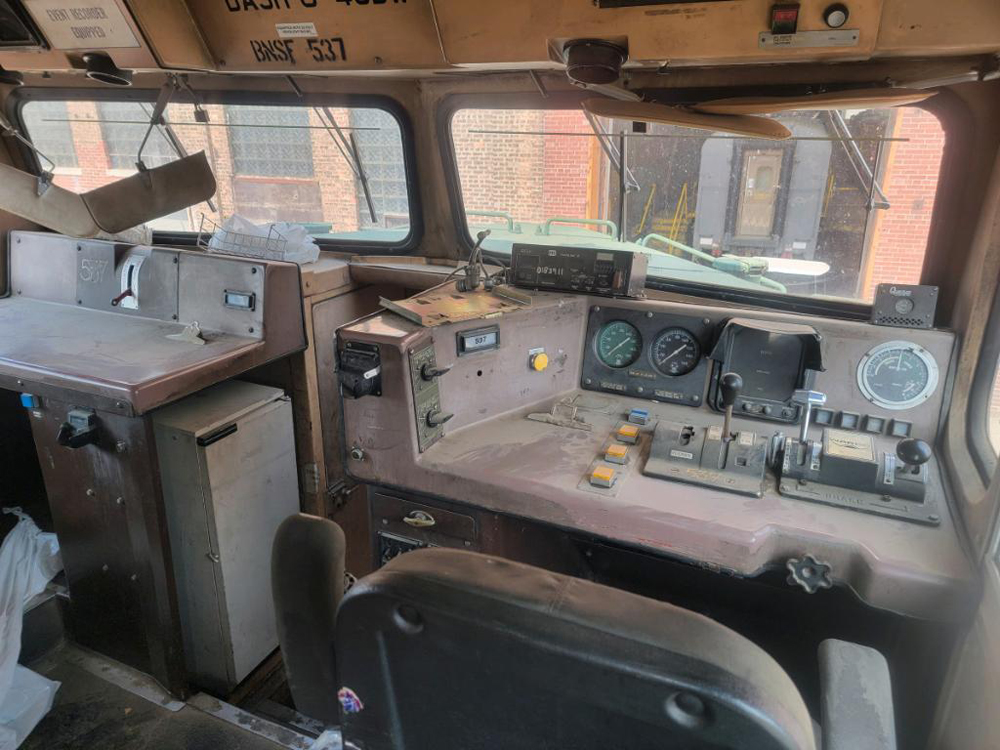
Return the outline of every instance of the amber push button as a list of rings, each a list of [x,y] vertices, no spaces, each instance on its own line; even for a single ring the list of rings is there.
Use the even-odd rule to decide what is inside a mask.
[[[590,484],[594,486],[608,488],[612,487],[616,479],[616,471],[611,466],[600,465],[593,469],[590,478]]]
[[[625,464],[629,450],[629,446],[615,443],[609,446],[607,449],[604,459],[610,463],[621,464]]]
[[[622,424],[617,430],[615,435],[617,439],[625,443],[632,444],[636,444],[638,441],[640,431],[638,426],[631,424]]]

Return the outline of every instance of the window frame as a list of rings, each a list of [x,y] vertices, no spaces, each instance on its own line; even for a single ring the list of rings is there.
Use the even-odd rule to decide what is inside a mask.
[[[993,447],[989,434],[990,407],[994,382],[1000,369],[1000,287],[995,294],[985,328],[970,392],[966,417],[967,438],[970,448],[971,457],[985,484],[989,484],[998,465],[998,451]]]
[[[474,242],[466,220],[452,129],[453,117],[461,109],[575,109],[592,94],[584,92],[547,92],[544,96],[536,91],[492,94],[476,93],[451,94],[442,99],[435,116],[443,169],[456,236],[463,255],[471,252]],[[793,295],[780,295],[775,292],[737,289],[677,280],[648,278],[646,288],[662,292],[687,295],[740,305],[749,305],[783,311],[865,322],[871,319],[872,304],[861,301],[828,299]],[[939,251],[939,245],[947,234],[941,227],[941,217],[948,215],[944,199],[953,179],[953,169],[959,149],[953,132],[955,124],[948,107],[932,99],[915,106],[932,113],[939,121],[945,134],[945,144],[942,154],[934,207],[921,274],[921,284],[941,284],[927,278],[928,269],[936,266],[931,260]],[[718,97],[792,95],[805,93],[785,87],[750,87],[707,91],[693,89],[675,90],[645,90],[636,92],[650,95],[652,100],[669,104],[688,104]],[[939,309],[937,319],[942,320],[944,311]]]
[[[404,239],[395,243],[365,240],[316,238],[316,242],[322,250],[360,254],[391,255],[411,255],[420,247],[424,233],[424,219],[419,185],[413,127],[406,109],[396,99],[382,94],[284,93],[280,92],[228,91],[205,89],[197,91],[199,103],[217,105],[292,106],[323,106],[352,108],[371,108],[383,110],[397,122],[401,135],[406,187],[410,218],[410,232]],[[159,90],[154,88],[127,89],[44,87],[20,87],[8,97],[6,109],[8,118],[25,132],[21,109],[30,101],[102,101],[155,103]],[[198,232],[153,230],[153,244],[184,247],[196,245]],[[24,162],[34,174],[40,174],[42,170],[38,159],[32,151],[22,144],[18,144]],[[180,103],[190,103],[190,96],[180,92],[174,99]]]

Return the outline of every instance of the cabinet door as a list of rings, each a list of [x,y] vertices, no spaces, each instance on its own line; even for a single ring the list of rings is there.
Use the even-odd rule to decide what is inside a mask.
[[[297,512],[299,505],[291,405],[290,400],[282,399],[270,403],[240,419],[226,436],[203,447],[210,487],[213,549],[218,558],[223,620],[223,638],[232,662],[232,680],[239,682],[273,651],[278,644],[270,581],[271,546],[277,527],[284,518]]]

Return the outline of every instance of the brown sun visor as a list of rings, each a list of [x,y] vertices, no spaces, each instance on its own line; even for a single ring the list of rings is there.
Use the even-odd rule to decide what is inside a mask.
[[[584,101],[582,105],[585,110],[593,115],[601,117],[652,122],[771,140],[784,140],[791,136],[789,129],[776,121],[765,118],[744,115],[710,114],[673,106],[643,102],[622,101],[613,99],[593,98]]]
[[[852,109],[872,109],[905,106],[919,103],[932,96],[937,92],[894,89],[864,89],[819,94],[801,97],[741,97],[715,100],[694,105],[695,110],[707,114],[737,116],[749,116],[770,114],[796,110],[801,111]]]
[[[216,192],[216,181],[203,151],[156,168],[149,169],[84,194],[78,194],[8,165],[0,164],[0,209],[11,213],[62,234],[75,237],[95,237],[103,233],[116,234],[207,200]]]
[[[204,152],[199,152],[157,167],[145,170],[126,178],[88,192],[81,196],[97,225],[105,232],[117,233],[154,219],[174,213],[211,198],[216,193],[216,180]]]

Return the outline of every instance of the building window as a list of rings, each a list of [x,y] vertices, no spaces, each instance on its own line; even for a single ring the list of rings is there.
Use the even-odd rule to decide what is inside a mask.
[[[97,102],[97,111],[110,169],[135,170],[139,149],[145,136],[152,111],[152,105],[138,102]],[[157,167],[178,159],[177,155],[161,129],[157,127],[150,134],[142,154],[142,160],[147,168]]]
[[[357,199],[360,226],[398,227],[409,224],[409,206],[403,148],[398,125],[389,113],[378,109],[351,109],[350,120],[356,137],[376,214],[376,221],[372,222],[361,182],[356,179]]]
[[[230,128],[230,146],[232,151],[233,169],[236,175],[288,178],[310,178],[314,176],[314,169],[308,108],[302,107],[226,106],[227,121]]]
[[[34,101],[26,104],[23,110],[23,116],[26,129],[34,146],[39,152],[52,161],[56,167],[69,168],[76,168],[78,164],[66,101]]]

